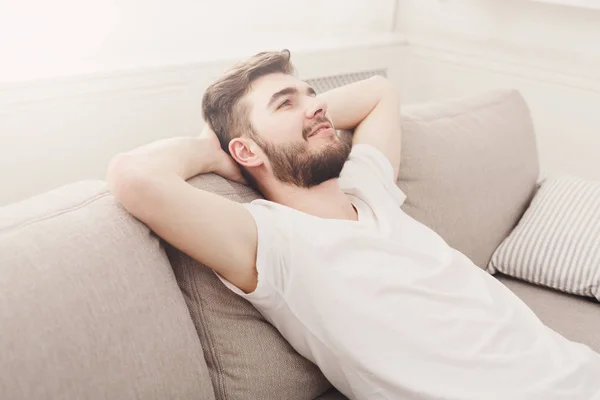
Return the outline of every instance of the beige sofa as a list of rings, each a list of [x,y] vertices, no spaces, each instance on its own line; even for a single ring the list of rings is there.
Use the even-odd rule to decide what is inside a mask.
[[[298,355],[250,304],[230,293],[208,269],[162,242],[115,201],[102,180],[75,183],[0,209],[0,351],[0,398],[13,400],[52,399],[343,399],[312,364]],[[499,91],[461,99],[403,107],[403,160],[398,184],[409,197],[403,208],[409,214],[436,230],[447,242],[469,256],[478,266],[485,267],[495,249],[514,227],[532,199],[539,182],[538,158],[532,124],[523,98],[515,91]],[[501,276],[496,277],[525,301],[544,322],[567,337],[600,351],[600,304],[595,300],[565,294]],[[252,190],[212,174],[193,178],[189,183],[242,202],[258,197]]]

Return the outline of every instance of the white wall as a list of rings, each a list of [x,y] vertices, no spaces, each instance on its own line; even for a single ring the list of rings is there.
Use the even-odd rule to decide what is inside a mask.
[[[530,48],[538,50],[553,50],[575,55],[580,57],[600,59],[600,9],[567,6],[547,3],[542,1],[522,0],[399,0],[396,26],[397,30],[411,34],[432,36],[441,39],[448,38],[467,40],[491,46],[516,46],[520,48]],[[596,2],[600,8],[600,0],[591,0]],[[567,4],[570,0],[562,0]]]
[[[360,35],[390,31],[394,20],[395,0],[252,0],[52,0],[9,0],[0,2],[0,83],[15,82],[85,73],[94,73],[213,60],[232,53],[233,48],[248,52],[266,47],[282,47],[300,40],[327,41],[332,36]]]
[[[14,86],[0,91],[0,206],[79,180],[92,179],[105,179],[106,166],[113,155],[162,138],[199,134],[203,126],[201,114],[201,100],[206,87],[227,68],[247,54],[232,54],[230,58],[208,63],[190,63],[164,68],[145,69],[135,72],[107,73]],[[362,43],[354,41],[329,45],[314,44],[312,49],[290,46],[292,60],[302,79],[387,68],[403,58],[404,44],[394,40]],[[400,68],[389,68],[390,79],[398,83],[401,73]]]
[[[564,172],[600,180],[600,9],[570,7],[526,0],[400,0],[395,29],[408,37],[409,45],[405,80],[406,102],[425,101],[448,97],[453,97],[495,88],[517,88],[523,94],[531,109],[537,134],[542,174],[546,176]]]
[[[338,73],[378,65],[371,56],[390,62],[382,50],[370,50],[361,45],[366,36],[378,35],[393,30],[395,0],[286,0],[88,0],[22,0],[0,2],[0,206],[75,181],[85,179],[104,179],[107,163],[114,154],[160,138],[178,135],[195,135],[202,129],[201,97],[208,84],[234,62],[258,51],[291,48],[294,62],[304,65],[299,71],[308,74]]]
[[[261,11],[249,2],[176,0],[166,7],[166,0],[117,0],[82,4],[69,0],[51,2],[26,0],[1,6],[0,17],[0,121],[0,205],[82,179],[103,179],[107,162],[115,153],[167,136],[197,134],[202,126],[200,111],[201,97],[206,86],[234,61],[260,50],[290,48],[301,76],[306,78],[387,66],[406,103],[461,96],[501,87],[520,88],[531,108],[537,132],[543,175],[568,172],[600,180],[600,10],[570,8],[525,0],[399,0],[395,16],[393,0],[323,0],[289,1],[261,0]],[[231,26],[243,27],[244,35],[231,35]],[[385,35],[395,25],[396,35]]]

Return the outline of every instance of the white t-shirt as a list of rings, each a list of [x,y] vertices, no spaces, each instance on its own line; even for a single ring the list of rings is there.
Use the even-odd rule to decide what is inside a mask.
[[[281,333],[299,353],[316,364],[335,387],[350,399],[470,399],[553,400],[600,399],[600,356],[585,345],[569,341],[544,325],[522,301],[501,283],[448,244],[435,232],[405,214],[400,207],[406,197],[394,183],[391,163],[374,146],[354,145],[339,179],[340,185],[358,211],[359,221],[319,218],[267,200],[256,200],[246,206],[256,221],[258,232],[257,268],[259,284],[254,292],[246,294],[219,276],[231,290],[250,301]]]

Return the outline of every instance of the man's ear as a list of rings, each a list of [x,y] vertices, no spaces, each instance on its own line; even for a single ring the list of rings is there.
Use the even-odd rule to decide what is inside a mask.
[[[259,146],[251,139],[242,137],[238,137],[231,140],[229,144],[229,152],[236,162],[245,167],[255,167],[259,166],[263,163]]]

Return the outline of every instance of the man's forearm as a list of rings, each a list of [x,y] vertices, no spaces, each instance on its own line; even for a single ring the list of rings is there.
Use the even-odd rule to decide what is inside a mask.
[[[128,163],[133,164],[145,174],[168,174],[173,173],[185,180],[199,174],[211,172],[214,167],[216,154],[214,147],[207,138],[195,137],[176,137],[156,141],[119,155],[115,157],[111,163]]]
[[[341,130],[352,130],[366,118],[379,102],[383,96],[392,93],[393,89],[388,80],[380,76],[375,76],[364,80],[330,90],[319,95],[323,99],[327,102],[328,112],[336,129]]]

